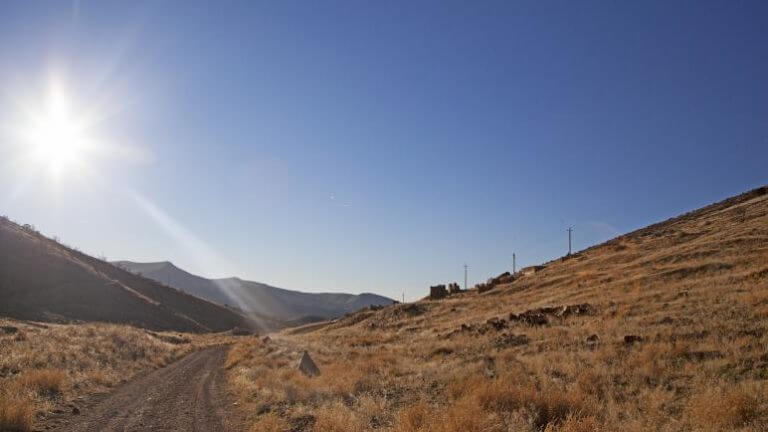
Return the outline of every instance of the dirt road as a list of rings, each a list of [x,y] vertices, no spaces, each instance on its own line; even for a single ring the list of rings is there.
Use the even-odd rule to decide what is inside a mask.
[[[51,430],[87,432],[106,431],[112,432],[129,431],[197,431],[201,432],[238,431],[242,429],[241,419],[233,409],[232,403],[226,392],[226,378],[223,366],[227,347],[214,347],[193,353],[170,365],[124,385],[91,406],[83,407],[80,414],[58,419],[48,425]]]

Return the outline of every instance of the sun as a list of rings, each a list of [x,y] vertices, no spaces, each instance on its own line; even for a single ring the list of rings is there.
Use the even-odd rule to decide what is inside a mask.
[[[83,163],[87,152],[89,140],[83,123],[72,109],[64,94],[59,89],[53,88],[44,106],[37,112],[32,115],[24,129],[24,135],[29,154],[36,162],[47,165],[52,172],[59,174],[63,171],[74,168]]]
[[[66,181],[73,185],[93,184],[97,181],[103,181],[110,173],[109,168],[129,164],[139,164],[152,163],[152,154],[143,147],[112,140],[109,126],[115,124],[115,117],[121,113],[125,98],[113,92],[103,93],[104,89],[96,92],[88,86],[85,93],[73,91],[79,87],[67,87],[62,80],[52,76],[47,85],[32,94],[11,95],[16,107],[12,115],[0,122],[0,170],[12,170],[19,181],[51,180],[53,185],[60,186]],[[87,99],[78,96],[89,95]]]
[[[65,112],[41,118],[29,133],[32,153],[37,160],[48,164],[51,168],[59,170],[66,168],[78,163],[81,159],[82,153],[85,149],[85,137],[79,129],[76,122]]]

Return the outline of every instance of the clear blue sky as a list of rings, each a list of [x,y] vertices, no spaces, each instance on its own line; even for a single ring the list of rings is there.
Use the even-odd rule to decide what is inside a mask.
[[[2,1],[0,9],[0,212],[90,253],[139,261],[169,260],[190,271],[214,278],[235,275],[288,288],[312,291],[376,292],[398,298],[424,295],[430,283],[462,281],[464,261],[470,265],[470,284],[510,269],[513,251],[522,267],[562,255],[567,249],[566,227],[573,224],[575,248],[579,249],[768,182],[768,3],[763,1],[624,2],[274,1],[212,2]],[[75,113],[99,114],[86,132],[102,150],[79,150],[78,163],[53,176],[49,165],[20,158],[25,149],[17,140],[21,111],[38,111],[53,80],[65,90]]]

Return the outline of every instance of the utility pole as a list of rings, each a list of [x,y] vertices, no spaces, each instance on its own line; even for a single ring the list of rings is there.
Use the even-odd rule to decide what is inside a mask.
[[[514,252],[512,256],[513,262],[513,274],[516,273],[516,257]]]
[[[568,255],[571,255],[572,249],[572,241],[571,239],[572,235],[573,227],[569,227],[567,230],[568,234]]]
[[[468,266],[465,262],[464,267],[464,289],[466,292],[467,288],[467,274]]]

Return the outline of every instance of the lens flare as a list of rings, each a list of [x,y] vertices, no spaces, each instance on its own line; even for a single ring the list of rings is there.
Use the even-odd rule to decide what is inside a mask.
[[[60,96],[55,96],[51,102],[46,112],[42,115],[34,119],[27,132],[27,137],[33,157],[37,160],[46,164],[53,170],[60,171],[81,162],[87,149],[86,143],[87,139],[83,129],[79,124]]]

